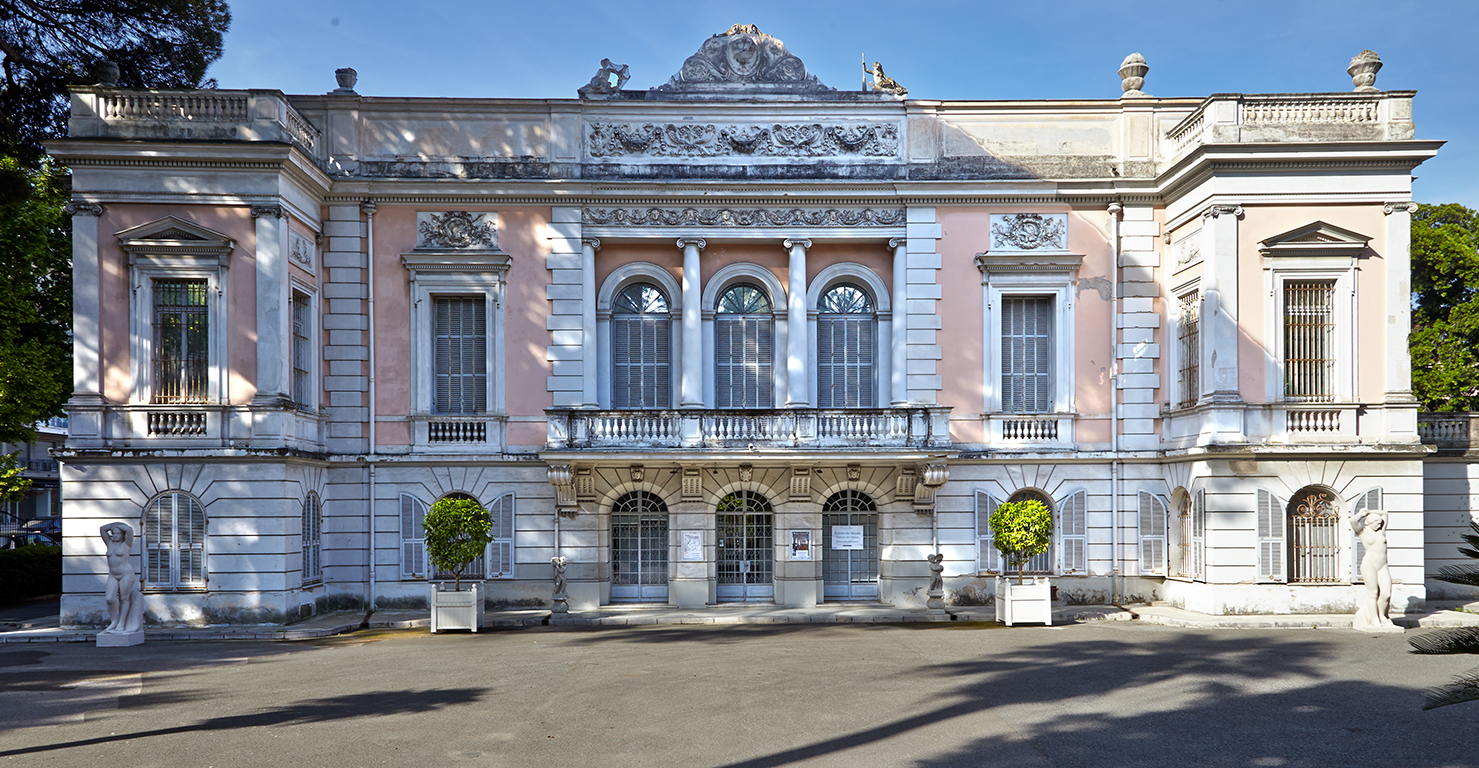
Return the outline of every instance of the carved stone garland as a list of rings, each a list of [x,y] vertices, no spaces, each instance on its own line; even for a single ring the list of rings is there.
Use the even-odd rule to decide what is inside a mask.
[[[681,226],[747,227],[792,226],[865,227],[899,226],[905,223],[905,209],[833,209],[809,210],[797,208],[785,209],[742,209],[658,208],[643,209],[603,208],[586,208],[581,212],[584,225],[648,227]]]
[[[486,214],[476,214],[463,211],[451,211],[441,215],[429,214],[419,224],[420,247],[441,247],[461,249],[476,248],[496,248],[496,227],[486,219]]]
[[[892,123],[838,124],[809,123],[758,125],[728,125],[671,123],[660,125],[595,122],[591,124],[588,136],[588,153],[594,158],[640,155],[655,157],[771,156],[796,157],[846,156],[895,157],[899,150],[898,126]]]
[[[1065,229],[1061,220],[1035,213],[1008,214],[1001,217],[1002,223],[992,225],[992,249],[1007,247],[1023,250],[1053,249],[1060,250],[1065,248]]]

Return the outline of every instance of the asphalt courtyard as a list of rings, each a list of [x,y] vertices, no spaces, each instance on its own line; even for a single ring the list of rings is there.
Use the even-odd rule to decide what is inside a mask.
[[[5,766],[596,766],[1397,766],[1479,766],[1479,701],[1422,712],[1423,690],[1479,665],[1479,657],[1411,655],[1402,636],[1364,636],[1348,630],[1187,630],[1125,622],[1094,622],[1053,628],[980,624],[660,626],[591,629],[541,628],[432,636],[424,630],[366,632],[313,641],[152,643],[123,650],[57,643],[0,646],[0,758]]]

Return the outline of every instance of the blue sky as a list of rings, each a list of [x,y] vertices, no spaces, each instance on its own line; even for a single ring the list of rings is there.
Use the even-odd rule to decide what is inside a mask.
[[[1419,91],[1415,108],[1418,138],[1449,141],[1437,157],[1419,168],[1413,194],[1421,202],[1458,202],[1479,209],[1479,98],[1472,52],[1479,44],[1479,0],[1403,0],[1162,2],[1115,3],[1104,0],[853,2],[635,2],[406,2],[383,0],[237,0],[223,56],[209,71],[223,88],[270,88],[303,95],[334,89],[333,69],[352,65],[359,73],[359,93],[377,96],[572,98],[605,57],[631,66],[630,88],[649,88],[665,82],[704,39],[737,23],[752,23],[784,41],[827,86],[856,90],[861,82],[860,58],[876,59],[918,99],[1116,98],[1120,92],[1117,65],[1131,51],[1141,51],[1151,66],[1145,90],[1157,96],[1196,96],[1224,92],[1338,92],[1352,90],[1345,66],[1363,48],[1375,49],[1385,62],[1376,87]]]

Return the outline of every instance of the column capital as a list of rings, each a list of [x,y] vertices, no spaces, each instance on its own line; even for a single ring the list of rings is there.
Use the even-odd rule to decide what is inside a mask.
[[[377,213],[378,207],[376,203],[372,200],[367,199],[361,202],[360,207],[361,213],[368,217],[371,218]]]
[[[279,204],[264,204],[262,205],[252,205],[250,209],[250,215],[254,218],[258,218],[264,216],[268,216],[276,218],[286,218],[287,214],[283,206]]]
[[[1241,205],[1233,204],[1213,204],[1203,211],[1202,215],[1204,219],[1214,219],[1224,215],[1228,215],[1238,219],[1244,216],[1244,210]]]
[[[706,242],[703,238],[695,237],[681,237],[676,240],[677,247],[684,248],[691,245],[696,246],[699,250],[703,250],[706,246]]]
[[[1384,215],[1391,215],[1398,212],[1404,212],[1410,214],[1416,213],[1418,209],[1418,205],[1414,202],[1409,201],[1407,202],[1390,202],[1383,205],[1383,211]]]
[[[102,203],[89,202],[78,200],[72,200],[64,205],[64,213],[70,216],[89,216],[100,217],[105,209]]]
[[[787,238],[783,240],[783,247],[788,250],[793,249],[798,246],[804,249],[809,249],[812,245],[812,241],[808,238],[801,238]]]
[[[591,248],[594,251],[599,251],[601,247],[601,242],[598,238],[592,237],[583,237],[580,242],[582,246]],[[681,240],[680,240],[680,247],[682,242]]]
[[[895,238],[891,238],[888,242],[888,247],[895,250],[906,245],[907,243],[907,238],[901,237],[897,237]]]

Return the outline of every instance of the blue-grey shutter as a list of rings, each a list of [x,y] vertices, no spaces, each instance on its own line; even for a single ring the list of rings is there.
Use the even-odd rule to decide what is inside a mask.
[[[816,357],[818,381],[818,403],[820,408],[848,408],[873,407],[877,404],[874,392],[875,322],[869,315],[836,315],[822,314],[818,320],[818,348]]]
[[[483,296],[470,297],[443,297],[434,300],[434,412],[448,414],[484,413],[487,409],[487,364],[486,301]]]
[[[1051,411],[1051,367],[1052,299],[1048,297],[1029,297],[1007,297],[1002,300],[1001,323],[1001,372],[1002,412],[1022,414],[1043,413]]]
[[[975,512],[978,553],[978,570],[1001,573],[1002,569],[1000,553],[994,545],[994,538],[990,524],[990,520],[998,505],[997,499],[986,493],[979,491],[975,493]]]
[[[402,578],[425,578],[427,574],[427,566],[423,525],[427,509],[425,504],[418,499],[408,494],[400,494],[400,507],[402,550]]]
[[[1081,490],[1058,502],[1061,534],[1062,569],[1064,573],[1087,573],[1086,545],[1087,541],[1086,508],[1087,493]]]
[[[613,373],[613,406],[620,409],[635,408],[671,408],[670,336],[671,332],[671,319],[664,315],[617,314],[612,317]]]
[[[176,527],[176,540],[180,561],[178,586],[203,587],[206,581],[205,556],[206,523],[204,510],[194,498],[186,494],[174,494],[176,501],[177,518]]]
[[[1259,542],[1259,580],[1281,582],[1286,580],[1285,554],[1286,548],[1284,503],[1267,490],[1259,489],[1257,493],[1257,518]]]
[[[490,531],[493,540],[489,544],[486,556],[487,566],[487,578],[511,578],[513,574],[513,539],[515,527],[515,495],[507,494],[495,500],[488,508],[492,524]]]
[[[1384,509],[1383,493],[1381,488],[1373,488],[1362,494],[1357,500],[1352,509],[1352,517],[1368,509]],[[1364,545],[1352,529],[1350,533],[1351,541],[1350,550],[1352,554],[1350,579],[1352,583],[1360,583],[1364,581],[1361,571],[1360,564],[1364,554]]]
[[[751,315],[721,314],[715,318],[715,379],[717,408],[770,408],[773,404],[773,318]]]
[[[1145,491],[1140,491],[1138,495],[1139,499],[1139,529],[1140,573],[1147,575],[1166,575],[1167,569],[1166,541],[1167,537],[1167,505],[1154,495]]]
[[[164,494],[157,498],[146,507],[143,526],[145,583],[150,586],[163,587],[173,587],[172,566],[174,547],[174,511],[173,494]]]

